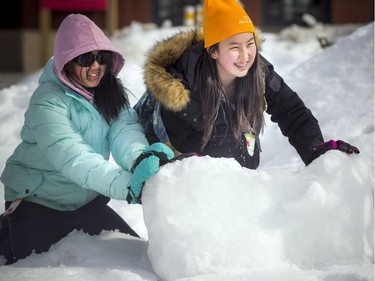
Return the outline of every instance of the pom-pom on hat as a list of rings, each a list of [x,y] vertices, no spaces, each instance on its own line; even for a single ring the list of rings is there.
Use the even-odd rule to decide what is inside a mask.
[[[240,4],[235,0],[204,0],[204,14],[203,29],[205,45],[206,48],[215,44],[227,38],[236,34],[247,32],[255,33],[255,29],[252,21]]]

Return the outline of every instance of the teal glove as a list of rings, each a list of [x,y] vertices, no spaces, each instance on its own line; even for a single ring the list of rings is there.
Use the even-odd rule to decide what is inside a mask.
[[[166,145],[162,143],[154,143],[145,149],[137,159],[136,159],[132,169],[133,174],[130,181],[129,192],[127,198],[128,203],[141,203],[141,192],[145,181],[157,172],[158,172],[161,163],[168,161],[174,157],[173,151]]]

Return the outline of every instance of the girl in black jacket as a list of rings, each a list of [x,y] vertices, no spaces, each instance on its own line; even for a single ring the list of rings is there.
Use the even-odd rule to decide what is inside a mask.
[[[216,157],[233,157],[243,166],[252,169],[258,168],[260,148],[259,136],[264,126],[264,111],[271,115],[271,120],[278,123],[282,133],[287,137],[306,165],[329,149],[339,149],[348,153],[359,153],[359,149],[342,141],[334,141],[324,142],[318,122],[296,93],[286,85],[281,77],[274,71],[273,67],[258,51],[261,42],[250,18],[236,0],[205,0],[203,33],[198,29],[177,34],[157,44],[150,50],[144,72],[147,91],[135,107],[145,128],[147,137],[150,142],[165,142],[177,153],[194,153]]]

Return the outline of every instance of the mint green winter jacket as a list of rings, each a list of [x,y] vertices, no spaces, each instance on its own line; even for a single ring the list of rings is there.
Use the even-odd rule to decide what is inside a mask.
[[[57,210],[74,210],[88,203],[100,194],[113,198],[122,200],[126,199],[128,191],[127,187],[132,175],[129,171],[134,161],[148,144],[133,108],[124,108],[117,120],[108,124],[96,109],[94,103],[81,93],[64,77],[63,65],[78,55],[96,49],[101,49],[117,51],[99,29],[89,20],[84,17],[71,17],[60,28],[55,43],[54,57],[46,65],[39,80],[39,86],[31,97],[29,106],[25,114],[25,122],[21,131],[21,142],[7,161],[6,166],[1,176],[5,189],[5,200],[10,201],[19,198],[44,205]],[[79,28],[84,30],[77,30],[77,34],[85,33],[83,38],[65,38],[64,32],[72,28]],[[119,60],[114,73],[118,73],[124,63],[121,55],[117,53]],[[109,161],[111,153],[114,161]]]

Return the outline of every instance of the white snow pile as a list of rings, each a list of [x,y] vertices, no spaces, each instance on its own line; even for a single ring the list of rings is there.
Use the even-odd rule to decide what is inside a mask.
[[[194,277],[201,275],[226,274],[229,280],[237,280],[238,272],[242,272],[246,280],[254,280],[260,268],[270,271],[274,269],[295,270],[299,268],[307,270],[319,269],[334,265],[369,262],[372,254],[372,200],[370,180],[366,166],[361,157],[348,156],[336,151],[327,153],[305,169],[293,172],[282,169],[275,169],[255,171],[240,167],[238,163],[232,159],[203,157],[192,157],[163,167],[157,176],[148,181],[143,194],[143,206],[145,221],[149,236],[148,255],[155,271],[163,280],[177,280]]]

